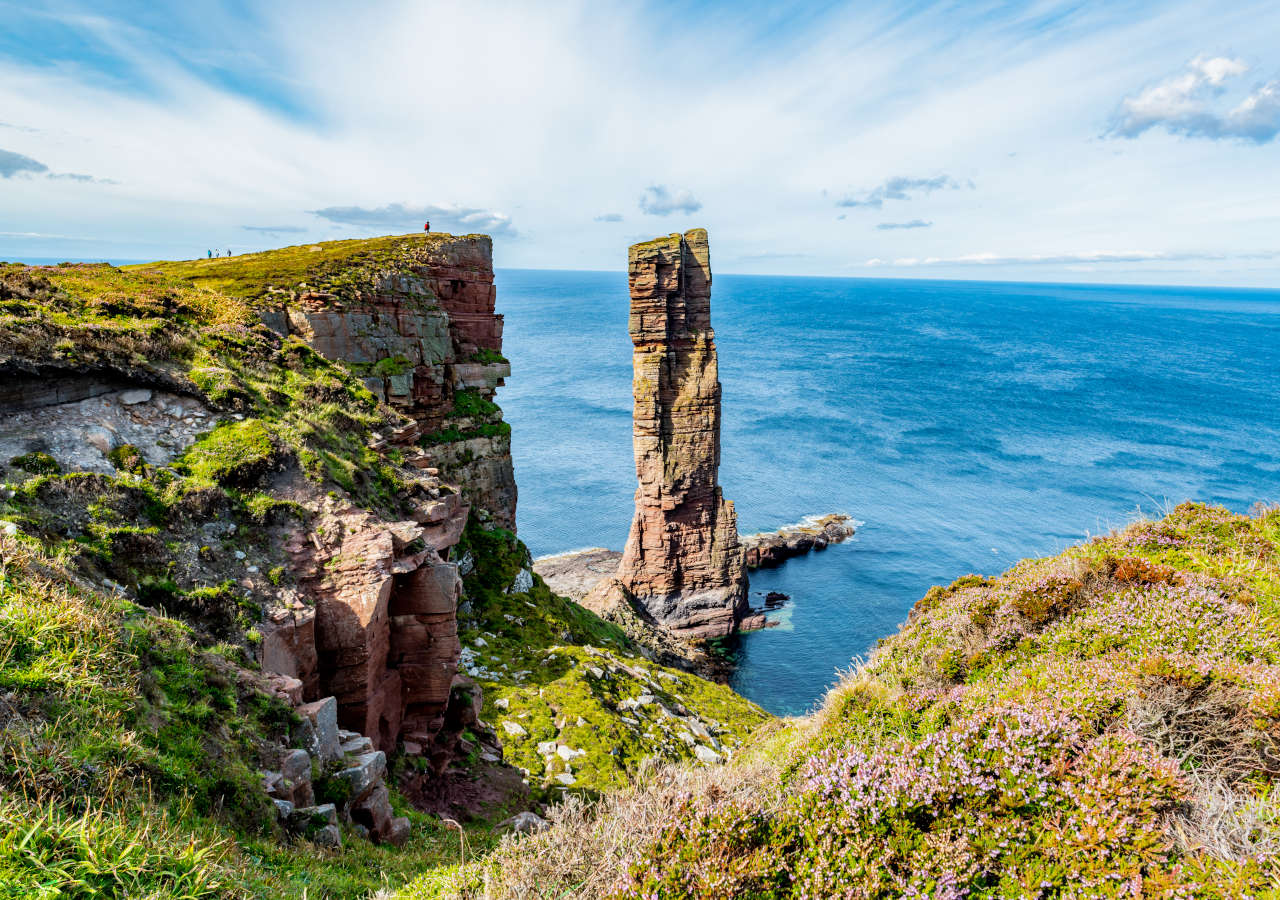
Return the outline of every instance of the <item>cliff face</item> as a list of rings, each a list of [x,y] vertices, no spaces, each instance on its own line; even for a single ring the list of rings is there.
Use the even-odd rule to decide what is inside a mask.
[[[516,494],[508,435],[492,397],[511,369],[501,356],[502,316],[496,315],[490,240],[482,236],[427,243],[413,257],[354,291],[305,290],[285,304],[263,311],[264,322],[284,336],[297,335],[322,355],[358,373],[376,398],[407,416],[408,421],[374,437],[375,446],[393,445],[430,484],[448,486],[440,496],[411,506],[409,520],[389,523],[357,508],[326,509],[321,526],[296,535],[288,547],[293,571],[314,606],[314,624],[308,615],[287,614],[267,629],[265,667],[302,680],[306,699],[332,695],[338,699],[340,724],[370,737],[381,750],[394,750],[398,741],[430,751],[442,727],[453,689],[470,685],[456,675],[459,652],[456,611],[462,588],[457,562],[444,561],[461,536],[470,512],[514,531]],[[295,636],[313,630],[313,643]],[[469,687],[459,703],[471,703]]]
[[[718,482],[721,389],[710,312],[711,275],[706,231],[698,229],[630,247],[629,257],[630,311],[629,330],[633,343],[634,447],[638,485],[633,523],[615,581],[657,621],[684,637],[702,638],[731,634],[747,609],[747,586],[733,505],[722,497]]]
[[[209,593],[261,610],[255,656],[285,695],[306,701],[335,696],[340,726],[367,735],[378,749],[426,753],[444,766],[457,733],[475,724],[471,683],[455,676],[460,651],[455,610],[463,587],[454,549],[471,514],[492,527],[514,528],[516,496],[507,428],[492,398],[510,370],[501,353],[502,317],[496,314],[490,239],[483,236],[415,235],[304,246],[233,258],[117,269],[106,266],[3,269],[0,290],[6,317],[0,340],[0,461],[27,460],[48,477],[29,512],[32,529],[81,548],[104,533],[103,549],[81,557],[128,591],[223,634],[244,614],[214,606]],[[167,504],[165,515],[148,512],[139,497],[153,494]],[[294,509],[297,516],[249,512],[251,497],[259,510]],[[121,498],[107,525],[94,519]],[[452,702],[454,729],[441,733]]]
[[[263,310],[263,321],[283,335],[296,334],[330,360],[341,361],[360,374],[375,396],[413,419],[413,425],[388,436],[393,443],[409,445],[425,437],[430,442],[426,452],[414,457],[414,465],[438,468],[445,479],[461,486],[465,498],[504,528],[515,530],[516,487],[511,462],[509,437],[492,402],[496,389],[510,373],[510,365],[501,357],[503,317],[495,312],[491,240],[484,236],[471,236],[424,244],[411,259],[404,260],[392,271],[380,273],[356,291],[302,290],[286,304]],[[436,443],[434,437],[451,438]]]

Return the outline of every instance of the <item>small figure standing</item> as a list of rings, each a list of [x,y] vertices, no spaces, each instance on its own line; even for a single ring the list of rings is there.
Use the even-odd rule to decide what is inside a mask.
[[[212,252],[211,250],[207,250],[207,254],[208,258],[212,259]]]
[[[424,225],[424,232],[429,232],[430,230],[430,223],[428,220]]]
[[[226,256],[229,257],[232,255],[231,251],[229,248],[226,252]]]

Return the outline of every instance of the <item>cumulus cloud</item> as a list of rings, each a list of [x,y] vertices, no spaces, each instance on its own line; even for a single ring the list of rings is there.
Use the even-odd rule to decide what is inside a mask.
[[[42,174],[48,172],[48,167],[34,159],[15,152],[0,149],[0,177],[8,179],[20,174]]]
[[[1190,61],[1184,70],[1123,99],[1107,131],[1106,136],[1134,138],[1153,128],[1163,128],[1171,134],[1219,140],[1230,139],[1266,143],[1280,134],[1280,80],[1274,80],[1257,86],[1238,103],[1221,108],[1214,108],[1230,82],[1248,72],[1248,65],[1241,59],[1200,56]]]
[[[702,203],[687,189],[674,190],[664,185],[654,185],[647,188],[639,198],[639,207],[642,212],[649,215],[666,216],[674,212],[692,213],[702,209]]]
[[[481,232],[496,236],[515,237],[516,231],[509,216],[498,211],[460,206],[455,204],[435,204],[416,206],[395,203],[375,208],[354,206],[325,208],[311,211],[318,216],[339,225],[350,225],[378,230],[398,232],[420,230],[425,222],[431,221],[433,230],[449,232]]]
[[[594,221],[599,222],[615,223],[623,221],[623,216],[618,213],[605,213],[594,217]]]
[[[946,189],[974,188],[973,181],[962,182],[946,174],[928,178],[919,178],[904,176],[896,176],[869,190],[856,194],[846,194],[835,202],[838,207],[864,207],[878,209],[882,208],[886,200],[906,200],[917,194],[926,194]]]
[[[877,230],[888,230],[911,229],[927,228],[932,226],[933,222],[920,219],[914,219],[906,222],[886,222],[880,223],[876,226]]]
[[[260,226],[244,225],[240,227],[247,231],[264,234],[298,234],[305,233],[308,229],[296,226]]]
[[[1264,259],[1280,258],[1280,251],[1268,251],[1228,254],[1197,251],[1174,252],[1130,250],[1126,251],[1094,251],[1038,255],[1002,255],[988,252],[948,257],[911,257],[889,260],[878,258],[868,259],[862,265],[868,267],[888,266],[905,267],[939,266],[1052,265],[1196,261]]]

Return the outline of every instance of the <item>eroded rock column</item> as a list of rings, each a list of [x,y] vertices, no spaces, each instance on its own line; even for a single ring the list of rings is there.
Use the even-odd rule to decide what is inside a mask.
[[[711,276],[707,233],[702,228],[631,246],[629,253],[630,312],[629,329],[633,344],[634,447],[638,484],[633,522],[616,581],[653,619],[685,637],[706,638],[730,634],[747,608],[747,586],[733,505],[723,498],[719,485],[721,391],[710,311]]]

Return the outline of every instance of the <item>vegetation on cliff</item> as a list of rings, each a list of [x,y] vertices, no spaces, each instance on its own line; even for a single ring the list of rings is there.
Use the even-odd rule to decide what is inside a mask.
[[[484,719],[495,727],[504,742],[504,760],[524,770],[538,801],[558,802],[569,790],[591,796],[628,784],[632,775],[646,765],[686,761],[704,764],[731,757],[768,715],[724,686],[650,662],[622,630],[571,601],[554,595],[530,569],[531,561],[523,545],[501,529],[485,531],[472,522],[459,549],[477,559],[476,570],[465,579],[467,602],[460,619],[464,667],[484,688]]]
[[[998,578],[968,576],[921,599],[906,625],[833,688],[820,714],[781,729],[734,765],[700,774],[676,770],[614,795],[596,809],[570,804],[558,810],[552,830],[505,845],[490,857],[460,871],[423,876],[404,896],[829,897],[1219,897],[1270,896],[1279,878],[1280,806],[1273,784],[1280,770],[1280,509],[1239,516],[1219,507],[1184,503],[1161,520],[1141,522],[1048,559],[1024,561]]]
[[[156,421],[185,432],[164,459],[127,442],[103,448],[96,471],[79,471],[38,450],[0,462],[0,897],[362,897],[496,844],[492,821],[465,822],[460,832],[419,811],[390,783],[393,810],[413,821],[405,846],[371,845],[347,822],[341,851],[320,850],[283,828],[261,782],[285,749],[301,745],[300,721],[259,668],[264,614],[273,607],[303,608],[308,601],[293,578],[286,539],[322,527],[322,510],[363,506],[383,522],[406,518],[431,477],[405,461],[412,450],[384,439],[411,421],[369,392],[361,378],[400,376],[405,362],[393,357],[365,367],[324,358],[297,336],[281,337],[261,316],[310,289],[352,298],[398,267],[430,255],[447,235],[326,244],[229,259],[115,268],[106,265],[0,266],[0,372],[34,388],[97,378],[113,389],[180,399],[186,411]],[[482,509],[474,509],[464,539],[450,552],[465,570],[461,637],[474,654],[465,661],[485,690],[484,718],[507,741],[506,760],[526,770],[535,801],[599,795],[651,757],[692,758],[690,747],[627,725],[624,701],[654,682],[658,701],[715,729],[709,740],[726,754],[766,715],[725,689],[650,666],[619,630],[551,592],[528,572],[529,552]],[[480,390],[451,391],[444,430],[422,443],[457,449],[470,462],[476,437],[506,436],[500,409]],[[392,753],[391,775],[415,776],[427,757]],[[547,761],[536,745],[558,735],[577,752]],[[477,351],[468,365],[502,362],[497,351]],[[423,502],[436,504],[450,488],[442,486]],[[604,677],[580,676],[599,661]]]

